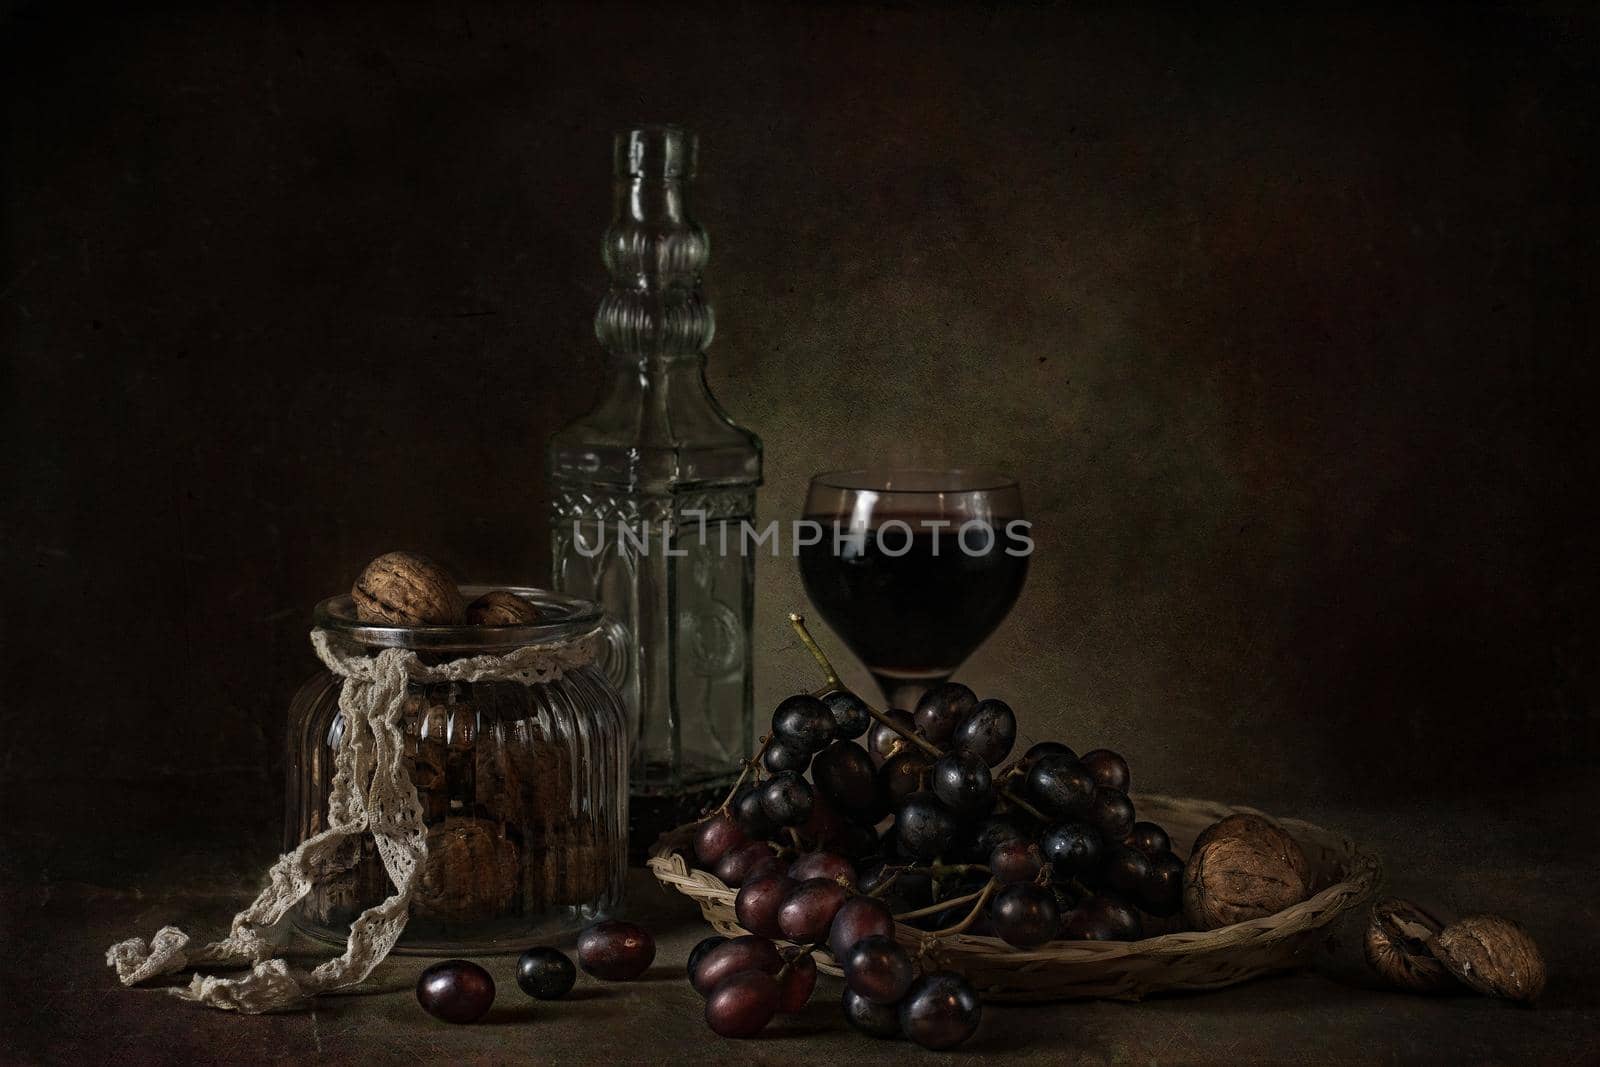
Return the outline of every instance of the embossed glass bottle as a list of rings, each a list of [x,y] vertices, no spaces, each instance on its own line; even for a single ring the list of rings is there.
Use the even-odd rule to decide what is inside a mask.
[[[714,335],[714,318],[700,287],[710,248],[705,231],[689,214],[686,194],[695,169],[697,144],[692,132],[654,125],[620,133],[614,141],[615,212],[602,246],[612,283],[595,316],[595,334],[610,356],[611,371],[595,409],[554,436],[549,453],[554,585],[560,591],[600,602],[621,632],[615,646],[627,660],[620,673],[631,735],[630,844],[637,856],[662,831],[689,819],[730,783],[753,746],[751,634],[753,609],[753,552],[747,552],[742,523],[753,518],[762,457],[757,435],[733,423],[706,386],[704,351]]]

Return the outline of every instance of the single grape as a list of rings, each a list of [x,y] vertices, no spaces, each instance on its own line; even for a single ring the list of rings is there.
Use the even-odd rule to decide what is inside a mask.
[[[1164,917],[1177,914],[1182,909],[1182,893],[1185,864],[1170,852],[1160,852],[1150,857],[1150,874],[1135,893],[1135,897],[1141,907],[1152,915]]]
[[[879,841],[876,832],[871,825],[851,819],[844,819],[841,823],[832,842],[833,849],[846,858],[855,861],[863,860],[876,854],[879,850]]]
[[[896,752],[906,749],[910,746],[899,733],[875,719],[867,734],[869,754],[876,764],[881,764]],[[907,733],[914,731],[915,723],[911,713],[902,709],[890,709],[885,712],[885,716],[899,726]]]
[[[705,818],[696,829],[694,841],[694,852],[699,865],[710,869],[728,852],[748,842],[749,838],[740,825],[736,817],[730,811],[718,811]]]
[[[800,826],[810,818],[814,804],[814,795],[810,784],[794,771],[786,771],[774,775],[763,785],[761,792],[762,809],[776,826]]]
[[[856,871],[852,864],[842,856],[835,853],[818,851],[803,854],[792,863],[788,871],[788,876],[796,882],[817,878],[823,878],[834,881],[840,881],[849,888],[855,888],[857,883]]]
[[[1022,840],[1025,834],[1012,816],[989,816],[980,821],[968,836],[970,843],[963,851],[969,862],[986,862],[997,846],[1004,842]]]
[[[901,804],[896,817],[896,829],[899,846],[916,859],[926,862],[931,861],[949,851],[955,840],[958,828],[955,816],[940,804],[932,793],[918,792],[910,796]]]
[[[1097,786],[1121,791],[1125,794],[1129,792],[1131,778],[1128,764],[1122,756],[1113,751],[1105,749],[1096,749],[1084,754],[1080,759],[1083,765],[1093,778]]]
[[[448,1023],[465,1024],[475,1022],[488,1011],[495,998],[495,984],[489,973],[479,965],[465,960],[453,959],[435,963],[421,972],[416,987],[416,996],[420,1005],[429,1014]]]
[[[750,840],[754,841],[770,838],[777,829],[766,815],[761,805],[761,783],[751,782],[740,787],[736,793],[730,807],[740,826]]]
[[[873,764],[865,749],[852,741],[836,741],[817,755],[812,764],[812,777],[817,789],[845,811],[863,812],[872,810],[878,803],[878,793]]]
[[[693,974],[701,960],[713,949],[727,942],[730,938],[720,935],[714,935],[703,939],[696,944],[689,954],[686,965],[686,974],[692,978]]]
[[[720,1036],[728,1038],[747,1038],[755,1036],[769,1023],[778,1010],[780,995],[779,987],[772,975],[757,971],[744,971],[730,976],[713,989],[706,1001],[705,1018],[710,1029]]]
[[[836,882],[825,878],[815,878],[800,883],[792,890],[779,909],[778,921],[783,937],[796,943],[807,944],[823,940],[828,934],[830,927],[846,900],[849,892]]]
[[[752,935],[743,935],[726,941],[705,954],[691,973],[690,980],[692,987],[703,996],[708,996],[725,979],[735,974],[753,970],[775,976],[783,965],[783,960],[775,945],[768,939]]]
[[[724,856],[715,869],[716,876],[728,886],[738,887],[748,880],[781,868],[782,864],[772,846],[765,841],[755,841],[735,849]]]
[[[1054,939],[1059,931],[1060,923],[1059,909],[1053,893],[1047,889],[1031,884],[1013,884],[1000,891],[991,901],[989,915],[997,935],[1008,944],[1021,948],[1035,947]]]
[[[591,925],[580,933],[577,944],[578,962],[585,972],[602,980],[625,981],[633,979],[644,973],[655,959],[656,947],[653,935],[639,924],[619,920],[606,920]]]
[[[778,975],[779,991],[778,1012],[785,1014],[795,1014],[802,1010],[811,997],[818,979],[818,968],[811,954],[796,947],[784,951],[785,965]]]
[[[895,808],[908,796],[924,787],[924,781],[933,766],[931,760],[919,750],[908,748],[897,753],[883,762],[877,773],[878,792],[888,807]]]
[[[1043,741],[1035,744],[1028,749],[1018,763],[1024,770],[1029,769],[1036,763],[1047,756],[1058,755],[1066,756],[1070,759],[1077,759],[1076,753],[1068,746],[1058,741]]]
[[[535,947],[527,950],[519,957],[516,975],[518,986],[529,995],[542,1000],[559,999],[572,989],[576,978],[576,970],[571,959],[557,949],[546,947]]]
[[[930,742],[942,748],[947,744],[963,720],[976,709],[979,701],[971,689],[959,683],[948,682],[928,690],[917,703],[913,716],[917,730]]]
[[[797,830],[799,837],[808,847],[820,849],[828,847],[840,836],[845,820],[831,801],[813,788],[811,794],[812,799],[810,813]]]
[[[778,912],[787,896],[798,883],[794,878],[778,874],[770,874],[748,880],[743,884],[735,898],[735,913],[739,925],[754,935],[767,938],[778,938],[782,936],[778,923]]]
[[[1048,815],[1060,819],[1078,818],[1087,812],[1093,799],[1095,788],[1094,780],[1081,765],[1064,754],[1054,754],[1043,757],[1033,764],[1026,778],[1028,797]]]
[[[1140,852],[1120,843],[1107,845],[1099,874],[1101,880],[1112,889],[1135,895],[1151,876],[1152,866],[1149,858]]]
[[[877,1039],[892,1039],[900,1036],[899,1012],[897,1005],[875,1003],[858,994],[847,985],[844,990],[842,1005],[846,1020],[855,1029]]]
[[[849,949],[839,963],[849,987],[868,999],[881,1004],[896,1003],[905,996],[914,978],[914,968],[910,955],[890,936],[870,936],[859,941]]]
[[[959,817],[971,818],[983,814],[993,804],[992,781],[988,765],[979,757],[972,755],[949,754],[935,763],[930,774],[930,783],[933,793],[948,809]]]
[[[1068,917],[1063,925],[1062,938],[1070,940],[1100,940],[1133,941],[1143,938],[1142,923],[1135,908],[1114,894],[1098,893],[1083,901]]]
[[[1010,752],[1015,742],[1017,723],[1015,714],[1008,705],[998,699],[987,699],[978,703],[975,709],[958,726],[953,737],[953,746],[956,752],[977,757],[990,767],[999,765]]]
[[[785,699],[773,713],[771,725],[774,737],[807,754],[818,752],[835,738],[835,723],[833,714],[821,700],[808,694],[798,694]]]
[[[1152,857],[1171,850],[1171,839],[1163,828],[1152,822],[1136,822],[1124,843]]]
[[[874,722],[869,712],[866,702],[849,690],[834,690],[821,698],[834,717],[836,736],[843,739],[855,739],[865,734]]]
[[[762,762],[767,771],[773,773],[788,771],[803,773],[810,766],[812,757],[810,752],[779,738],[769,742],[762,757]]]
[[[1017,839],[1004,841],[994,847],[988,859],[988,865],[994,878],[1003,884],[1028,883],[1035,881],[1045,861],[1040,846],[1031,842]]]
[[[1110,841],[1122,841],[1132,830],[1135,823],[1134,806],[1125,793],[1110,787],[1097,787],[1087,817],[1100,831],[1104,839]]]
[[[1099,868],[1104,849],[1102,840],[1096,828],[1082,822],[1067,822],[1051,827],[1041,838],[1040,847],[1046,861],[1050,864],[1053,878],[1060,883],[1093,872]]]
[[[962,976],[952,972],[937,972],[925,976],[915,983],[899,1007],[900,1027],[906,1036],[922,1047],[936,1050],[950,1048],[962,1043],[975,1033],[981,1020],[981,1006],[978,996]]]
[[[866,896],[855,896],[846,900],[835,915],[828,932],[828,946],[836,961],[841,963],[852,947],[865,938],[876,936],[892,937],[895,925],[891,910],[882,900]]]

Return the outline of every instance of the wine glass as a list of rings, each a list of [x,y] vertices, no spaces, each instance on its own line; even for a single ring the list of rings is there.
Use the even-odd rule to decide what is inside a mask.
[[[806,535],[795,541],[804,588],[821,615],[871,672],[892,707],[912,708],[923,691],[946,680],[1004,619],[1021,591],[1033,546],[1016,480],[990,470],[870,468],[817,474],[812,478],[804,509]]]

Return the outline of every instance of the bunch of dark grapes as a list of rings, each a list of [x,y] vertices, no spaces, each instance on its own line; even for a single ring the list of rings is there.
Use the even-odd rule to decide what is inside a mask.
[[[707,1024],[724,1037],[758,1033],[775,1014],[803,1004],[815,980],[810,952],[826,948],[845,974],[844,1013],[852,1026],[876,1037],[904,1036],[930,1049],[958,1045],[976,1030],[982,1009],[973,990],[956,973],[924,973],[894,938],[896,921],[936,933],[993,936],[1025,952],[1058,940],[1138,940],[1152,916],[1159,921],[1180,913],[1183,866],[1161,826],[1135,818],[1127,761],[1103,748],[1079,756],[1062,742],[1041,742],[1010,762],[1019,724],[1010,706],[952,681],[928,691],[913,710],[878,712],[845,688],[788,697],[773,713],[769,735],[730,800],[699,823],[694,841],[695,862],[739,890],[734,910],[750,936],[702,946],[690,964],[691,980],[707,998]],[[796,946],[785,959],[776,943]]]

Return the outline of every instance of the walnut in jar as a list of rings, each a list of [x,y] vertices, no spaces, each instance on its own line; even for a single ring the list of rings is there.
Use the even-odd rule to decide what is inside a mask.
[[[415,553],[397,551],[381,555],[368,564],[354,584],[351,593],[359,619],[366,622],[395,625],[458,624],[464,620],[465,606],[457,585],[443,568],[425,557]]]

